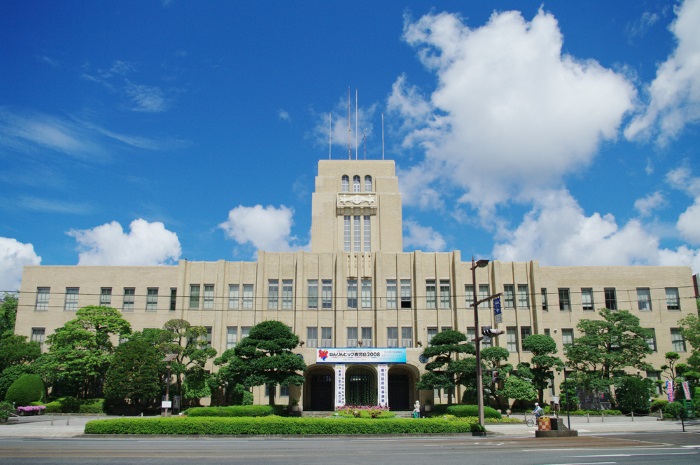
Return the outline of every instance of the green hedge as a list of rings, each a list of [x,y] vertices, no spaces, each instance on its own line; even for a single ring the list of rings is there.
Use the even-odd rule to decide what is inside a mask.
[[[483,432],[484,428],[477,424],[464,421],[446,421],[439,419],[388,419],[380,421],[368,419],[315,418],[290,418],[271,416],[259,418],[218,418],[186,417],[126,418],[90,421],[85,426],[84,434],[174,435],[336,435],[419,434],[438,434]]]
[[[444,413],[458,417],[478,417],[478,405],[469,405],[457,404],[455,405],[446,405]],[[491,407],[485,406],[484,409],[484,418],[498,419],[502,418],[501,413]],[[434,410],[436,414],[438,409]]]
[[[5,401],[12,403],[17,407],[22,406],[28,406],[33,402],[44,400],[45,387],[43,381],[39,375],[33,374],[22,374],[9,388],[5,396]]]
[[[275,414],[275,408],[268,405],[246,405],[244,406],[210,407],[193,407],[186,410],[185,414],[190,417],[261,417],[273,415]]]

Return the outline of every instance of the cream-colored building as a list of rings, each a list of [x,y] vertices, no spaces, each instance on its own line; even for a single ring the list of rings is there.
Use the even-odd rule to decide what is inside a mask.
[[[197,262],[182,260],[175,266],[120,267],[116,266],[27,266],[23,272],[16,332],[40,341],[74,317],[76,309],[89,305],[108,305],[119,309],[135,330],[161,327],[167,321],[176,317],[209,328],[212,346],[220,353],[239,342],[256,323],[272,319],[286,323],[305,344],[298,350],[308,366],[304,387],[292,393],[307,410],[327,410],[357,401],[368,394],[395,410],[410,409],[417,398],[423,401],[433,393],[416,391],[415,385],[425,367],[419,357],[433,335],[447,327],[475,337],[471,257],[462,258],[460,252],[404,252],[402,242],[402,205],[393,161],[320,160],[312,202],[312,252],[259,252],[256,262]],[[560,347],[577,337],[576,326],[581,319],[596,319],[599,308],[627,309],[640,318],[643,326],[654,329],[655,337],[649,343],[655,351],[647,360],[656,367],[663,365],[665,352],[675,351],[684,356],[687,348],[678,327],[678,320],[696,312],[694,280],[690,267],[544,267],[537,262],[492,262],[476,271],[476,290],[478,299],[502,292],[502,323],[496,323],[490,303],[479,305],[479,323],[505,330],[493,343],[510,350],[510,363],[529,361],[531,354],[522,350],[522,340],[532,334],[549,334]],[[255,389],[256,402],[266,403],[264,388]],[[281,402],[289,393],[280,390]],[[658,378],[658,371],[647,375]]]

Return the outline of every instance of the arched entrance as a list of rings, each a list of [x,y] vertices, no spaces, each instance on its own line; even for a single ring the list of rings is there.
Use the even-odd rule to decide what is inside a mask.
[[[408,365],[395,365],[390,368],[388,378],[388,393],[389,407],[391,411],[406,410],[412,410],[415,394],[415,378],[417,375]]]
[[[314,411],[334,411],[334,372],[332,368],[328,366],[314,366],[308,369],[306,376],[306,387],[304,397],[304,406],[305,410]]]
[[[361,365],[357,366],[352,366],[347,370],[346,375],[345,392],[346,404],[355,406],[366,405],[377,405],[377,375],[375,370],[368,366]]]

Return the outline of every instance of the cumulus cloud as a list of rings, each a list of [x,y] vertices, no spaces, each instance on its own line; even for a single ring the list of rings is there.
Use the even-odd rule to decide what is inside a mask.
[[[176,233],[167,230],[162,222],[149,222],[142,219],[138,219],[131,222],[129,232],[125,232],[120,224],[115,221],[88,230],[72,230],[67,233],[76,240],[80,252],[78,265],[104,265],[117,266],[121,265],[142,266],[163,265],[178,260],[181,254],[181,246]]]
[[[677,46],[672,55],[658,67],[656,77],[648,87],[649,102],[647,107],[631,121],[625,130],[625,136],[629,139],[654,137],[662,145],[679,134],[686,125],[700,121],[700,27],[700,0],[687,0],[675,9],[678,18],[668,27],[676,38]]]
[[[657,191],[649,195],[639,199],[634,202],[634,207],[642,217],[649,216],[655,210],[666,204],[666,200],[661,192]]]
[[[275,207],[258,205],[251,207],[239,205],[230,211],[227,220],[218,226],[224,230],[227,237],[242,245],[249,244],[260,250],[271,252],[283,252],[302,249],[303,247],[294,245],[297,239],[290,234],[293,223],[293,210],[285,206]]]
[[[680,214],[676,224],[676,227],[682,238],[692,244],[700,244],[700,177],[694,177],[687,164],[683,165],[668,172],[666,176],[667,183],[676,189],[681,190],[693,199],[693,203],[684,211]]]
[[[484,212],[499,203],[529,195],[532,190],[559,184],[565,174],[579,171],[592,160],[601,141],[615,138],[624,115],[633,108],[635,88],[624,76],[604,68],[595,61],[578,59],[562,54],[562,35],[553,16],[541,10],[529,23],[517,12],[494,13],[485,26],[470,30],[457,15],[444,13],[426,15],[416,21],[406,20],[403,38],[415,48],[424,66],[435,73],[438,80],[437,89],[426,99],[401,76],[396,81],[389,99],[391,109],[406,120],[417,124],[405,134],[404,144],[423,146],[426,156],[420,168],[428,173],[425,184],[437,179],[451,182],[464,192],[461,200]]]
[[[416,222],[408,220],[403,222],[404,234],[403,241],[404,247],[414,250],[435,251],[444,251],[446,246],[446,242],[440,234],[431,227],[422,226]]]
[[[373,121],[378,108],[376,104],[355,107],[355,102],[351,101],[351,110],[350,121],[348,121],[348,103],[347,96],[342,96],[331,112],[315,114],[316,123],[309,136],[317,146],[328,147],[330,142],[334,149],[340,148],[333,158],[347,158],[348,145],[352,153],[352,158],[356,157],[356,141],[358,151],[362,152],[363,136],[370,140],[373,134]]]
[[[13,238],[0,237],[0,291],[15,292],[19,290],[23,268],[25,265],[39,265],[41,262],[41,257],[36,254],[32,244],[25,244],[20,242]]]

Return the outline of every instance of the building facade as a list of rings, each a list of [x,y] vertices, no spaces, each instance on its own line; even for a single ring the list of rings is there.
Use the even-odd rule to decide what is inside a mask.
[[[423,349],[435,334],[445,329],[457,329],[472,339],[480,332],[474,325],[474,292],[478,299],[501,292],[502,322],[496,323],[490,302],[479,305],[479,323],[504,330],[504,334],[490,342],[509,350],[511,364],[530,361],[531,354],[522,348],[522,340],[533,334],[547,334],[555,339],[563,359],[563,346],[577,338],[576,327],[581,319],[595,319],[599,308],[629,310],[640,318],[642,326],[655,330],[648,342],[654,353],[646,359],[655,367],[663,365],[665,352],[676,351],[685,359],[687,349],[677,321],[696,312],[695,291],[690,267],[560,267],[540,266],[538,262],[490,262],[486,267],[476,269],[476,283],[472,282],[471,257],[464,262],[459,252],[403,252],[401,198],[393,161],[320,160],[312,200],[312,240],[310,252],[259,252],[255,262],[201,262],[182,260],[175,266],[27,266],[23,274],[15,332],[40,341],[74,317],[76,309],[89,305],[107,305],[119,309],[135,330],[161,327],[169,319],[180,318],[207,328],[212,346],[220,353],[235,346],[255,323],[275,319],[289,326],[304,344],[296,350],[306,361],[305,384],[291,393],[306,410],[327,410],[369,400],[396,410],[409,410],[417,399],[423,403],[435,393],[416,390],[416,384],[424,370]],[[267,403],[264,387],[255,389],[256,403]],[[281,387],[277,395],[284,399],[290,393]],[[645,374],[658,379],[659,371]],[[560,394],[552,389],[546,398]]]

